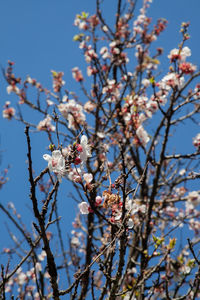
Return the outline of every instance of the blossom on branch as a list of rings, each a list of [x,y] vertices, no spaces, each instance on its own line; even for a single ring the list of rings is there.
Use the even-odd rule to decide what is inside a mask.
[[[79,209],[81,214],[88,214],[89,212],[89,206],[87,202],[80,202],[82,203],[78,204]]]
[[[184,77],[181,76],[181,77],[177,74],[173,72],[172,72],[163,77],[163,78],[157,85],[161,90],[165,90],[168,91],[172,88],[179,87],[177,88],[181,88],[183,86],[184,82]]]
[[[150,139],[147,132],[145,131],[142,125],[140,125],[136,131],[136,134],[139,139],[140,143],[144,146],[146,146],[146,145],[149,141]]]
[[[62,177],[66,176],[67,171],[65,167],[65,160],[60,150],[55,150],[52,152],[52,156],[51,156],[48,154],[44,154],[43,157],[47,162],[48,160],[48,165],[49,171],[54,172],[57,176],[58,179],[61,183]]]
[[[73,99],[71,100],[70,100],[66,103],[62,103],[58,105],[58,108],[64,118],[68,120],[68,127],[73,129],[77,129],[79,124],[82,125],[83,125],[86,119],[85,115],[83,112],[83,107],[79,104]]]
[[[90,173],[85,173],[83,176],[84,179],[87,185],[88,184],[93,180],[93,175]]]
[[[191,74],[195,72],[197,67],[194,65],[188,62],[183,62],[179,65],[179,69],[182,73],[187,74]]]
[[[5,118],[9,120],[11,120],[15,114],[15,109],[12,107],[10,107],[10,103],[11,102],[7,101],[4,106],[5,109],[2,111],[3,118]]]
[[[51,124],[51,117],[48,115],[44,120],[40,121],[38,125],[37,124],[37,129],[40,131],[46,131],[44,130],[51,131],[55,131],[55,126]]]
[[[193,191],[189,193],[188,196],[188,202],[194,206],[196,206],[200,204],[200,195],[198,191]]]
[[[199,149],[200,147],[200,134],[199,132],[193,140],[193,145]]]
[[[72,70],[72,77],[78,82],[82,82],[83,81],[83,77],[82,72],[77,68],[79,67],[74,67]]]
[[[168,57],[171,61],[172,62],[176,60],[185,61],[187,57],[191,56],[191,50],[187,46],[180,49],[176,49],[176,48],[171,50],[169,55],[168,56]]]
[[[15,85],[11,85],[7,86],[7,93],[10,94],[12,92],[17,94],[21,93],[20,92],[19,88]]]
[[[91,157],[91,148],[89,144],[88,145],[88,140],[87,136],[83,135],[81,138],[80,145],[81,145],[81,149],[79,150],[80,152],[80,158],[82,162],[86,162],[88,157]]]
[[[65,84],[65,82],[62,78],[64,74],[63,72],[57,72],[53,70],[50,72],[52,72],[53,80],[53,86],[54,92],[59,92],[64,84]]]

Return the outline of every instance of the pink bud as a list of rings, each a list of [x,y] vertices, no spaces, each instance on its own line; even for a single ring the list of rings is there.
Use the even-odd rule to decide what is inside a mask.
[[[81,159],[78,157],[76,157],[74,163],[76,165],[80,164],[81,163]]]
[[[76,148],[78,152],[82,152],[83,150],[82,146],[79,144],[78,145],[77,143]]]

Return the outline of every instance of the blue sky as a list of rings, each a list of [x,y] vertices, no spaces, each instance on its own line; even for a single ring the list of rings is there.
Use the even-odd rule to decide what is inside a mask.
[[[50,70],[63,71],[65,74],[64,79],[71,90],[78,90],[79,88],[72,79],[71,73],[71,69],[76,66],[83,66],[83,58],[77,44],[72,41],[73,37],[78,31],[73,25],[75,15],[83,11],[94,13],[95,0],[75,0],[71,1],[61,0],[34,0],[21,0],[17,1],[11,0],[0,0],[0,66],[5,67],[8,60],[15,61],[15,74],[25,79],[26,75],[36,78],[44,86],[51,89],[52,79]],[[10,201],[14,202],[19,212],[30,227],[31,221],[30,202],[28,197],[29,191],[29,186],[27,178],[26,151],[26,144],[24,132],[24,126],[13,121],[9,122],[0,116],[0,148],[2,152],[2,159],[1,168],[7,167],[10,163],[9,177],[9,181],[6,185],[0,192],[0,199],[4,204]],[[170,50],[176,47],[181,40],[181,36],[179,32],[182,21],[190,21],[191,25],[189,31],[191,37],[187,45],[192,49],[192,58],[189,60],[199,67],[199,56],[200,42],[199,38],[200,24],[199,14],[200,8],[200,1],[194,0],[154,0],[148,14],[155,21],[161,17],[166,18],[169,22],[166,30],[159,40],[158,45],[165,49],[164,56],[167,62],[167,56]],[[71,223],[75,214],[75,206],[71,205],[70,199],[67,195],[69,191],[69,186],[63,182],[61,189],[62,201],[60,211],[62,211],[63,219],[62,224],[67,230],[71,228]],[[33,156],[33,160],[38,169],[42,169],[46,166],[46,162],[42,160],[42,155],[46,152],[47,142],[37,134],[32,138]],[[2,109],[5,101],[13,99],[6,94],[6,84],[2,76],[0,76],[0,105]],[[105,15],[110,18],[114,17],[113,10],[116,5],[116,0],[105,1],[106,12]],[[190,127],[187,133],[191,138],[199,132],[199,128]],[[5,246],[13,245],[8,239],[0,239],[0,250]],[[6,226],[1,226],[0,234],[6,234]],[[4,214],[0,212],[1,223],[5,221]],[[179,146],[185,144],[180,134]],[[163,71],[167,74],[167,65],[163,64]],[[142,1],[138,0],[138,8]],[[68,192],[65,191],[68,186]]]

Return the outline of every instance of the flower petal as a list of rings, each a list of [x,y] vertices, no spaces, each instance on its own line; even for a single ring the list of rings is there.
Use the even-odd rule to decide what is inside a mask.
[[[52,160],[52,157],[48,154],[44,154],[43,157],[44,160],[48,161],[48,162]]]

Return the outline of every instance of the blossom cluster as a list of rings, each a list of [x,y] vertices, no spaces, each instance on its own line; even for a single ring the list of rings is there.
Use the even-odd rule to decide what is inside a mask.
[[[74,100],[72,99],[65,103],[64,102],[58,105],[58,108],[63,117],[68,121],[68,127],[74,129],[78,129],[80,125],[83,125],[86,119],[85,114],[84,114],[82,105],[81,105]]]
[[[35,266],[25,272],[20,266],[18,269],[14,277],[11,277],[6,284],[5,291],[7,293],[12,293],[14,286],[17,286],[18,293],[23,297],[26,295],[26,297],[32,297],[34,294],[34,300],[39,300],[40,296],[37,290],[36,289],[36,280],[39,275],[42,271],[42,262],[46,257],[46,253],[47,252],[43,251],[36,257],[38,258],[38,262],[36,262]],[[46,270],[43,275],[45,279],[49,279],[49,274]],[[5,249],[5,253],[9,254],[9,249]],[[49,293],[49,296],[51,296],[51,293]]]
[[[197,146],[198,151],[200,148],[200,134],[199,132],[193,140],[193,143],[196,148]]]
[[[43,157],[48,163],[48,167],[50,171],[50,172],[54,172],[57,176],[57,177],[60,182],[62,181],[62,177],[66,177],[71,171],[71,163],[73,163],[76,165],[81,164],[82,168],[84,166],[83,165],[91,155],[90,145],[88,145],[88,140],[87,138],[84,134],[81,138],[80,144],[75,144],[73,148],[69,147],[68,148],[63,150],[64,151],[58,150],[56,150],[52,151],[52,156],[48,154],[44,154]],[[85,175],[86,181],[90,182],[90,180]]]
[[[50,132],[52,131],[53,133],[55,130],[55,126],[51,124],[51,118],[48,114],[47,117],[45,119],[41,120],[37,126],[37,129],[40,131],[46,130]]]
[[[27,123],[19,108],[19,114],[15,117],[15,110],[8,101],[4,104],[3,117],[9,119],[15,118],[39,131],[48,137],[50,153],[42,155],[48,166],[34,180],[30,180],[31,188],[40,192],[43,201],[32,197],[34,211],[37,221],[34,227],[45,246],[41,254],[34,256],[34,267],[25,272],[20,268],[14,277],[7,281],[4,291],[10,293],[17,282],[22,297],[22,285],[27,288],[26,295],[38,300],[42,296],[36,292],[37,274],[49,278],[54,296],[50,292],[48,297],[52,298],[59,293],[57,286],[58,281],[60,270],[65,267],[68,275],[74,272],[76,288],[72,282],[70,290],[75,298],[81,289],[80,299],[87,298],[87,291],[96,289],[109,299],[137,299],[141,295],[154,299],[163,298],[174,290],[173,299],[179,296],[179,282],[196,286],[197,278],[190,280],[193,271],[198,269],[198,260],[194,254],[200,231],[200,191],[189,189],[189,181],[199,179],[199,174],[192,171],[199,166],[200,133],[193,138],[193,144],[196,149],[191,154],[179,153],[172,149],[171,136],[178,125],[191,120],[198,124],[200,84],[191,85],[193,79],[197,77],[196,66],[186,60],[191,56],[191,49],[185,45],[187,38],[187,24],[182,24],[183,38],[182,43],[168,54],[169,69],[161,75],[159,70],[163,48],[158,48],[154,51],[151,46],[168,24],[165,19],[160,19],[153,26],[151,18],[147,17],[147,9],[152,0],[144,0],[138,16],[132,20],[135,1],[128,1],[130,9],[118,10],[114,31],[105,21],[98,6],[94,16],[84,12],[76,16],[74,24],[80,31],[74,38],[82,52],[86,67],[85,73],[78,66],[72,69],[72,77],[79,85],[81,97],[64,87],[63,72],[52,71],[53,82],[52,92],[44,88],[40,83],[28,76],[24,82],[13,74],[13,63],[10,62],[5,76],[8,84],[7,93],[14,93],[20,102],[41,114],[38,124]],[[64,251],[66,240],[62,241],[59,225],[57,228],[62,252],[57,251],[59,245],[46,247],[48,236],[47,227],[59,222],[57,211],[60,184],[64,178],[68,179],[75,189],[69,191],[78,204],[76,216],[69,240],[70,251]],[[187,228],[193,238],[192,243],[179,251],[174,251],[176,244],[175,234]],[[49,273],[42,271],[42,262],[47,255],[47,262],[55,255],[55,264],[53,272],[48,268]],[[35,102],[30,100],[27,91],[29,87],[37,90],[39,96]],[[22,227],[21,216],[17,214],[14,204],[8,204]],[[29,174],[32,172],[30,166],[32,162],[30,147],[28,147]],[[26,131],[28,146],[31,138]],[[3,253],[12,254],[8,247]],[[60,264],[60,252],[64,262]],[[56,221],[52,220],[56,211]],[[85,74],[90,78],[86,81]],[[96,1],[99,7],[101,1]],[[13,234],[13,241],[17,242]],[[176,250],[180,247],[180,240]],[[46,175],[48,179],[45,184]]]
[[[11,120],[15,114],[15,109],[12,107],[10,107],[10,101],[6,101],[6,104],[5,102],[3,113],[2,111],[3,118],[5,118],[9,120]]]

